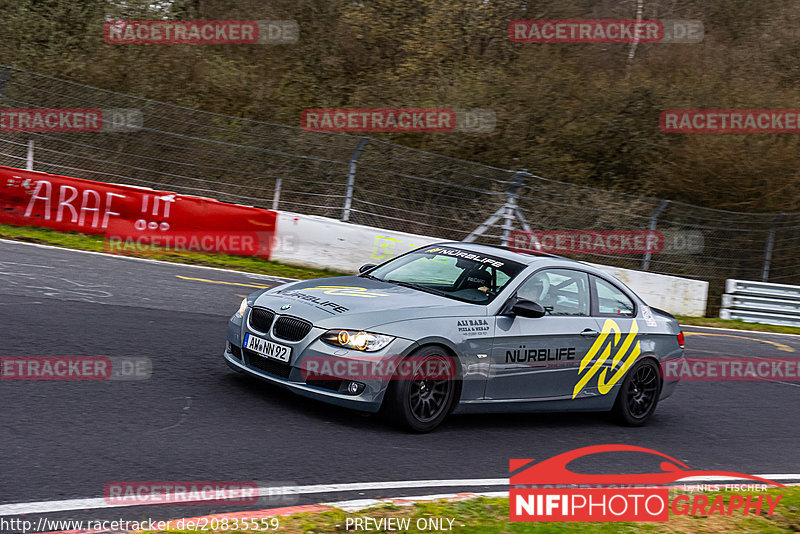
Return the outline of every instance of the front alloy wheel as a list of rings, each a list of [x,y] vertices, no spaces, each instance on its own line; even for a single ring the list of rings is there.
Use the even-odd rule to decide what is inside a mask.
[[[426,347],[409,356],[420,370],[409,376],[395,376],[389,386],[384,403],[388,415],[394,423],[408,430],[421,433],[431,431],[439,425],[447,415],[453,402],[455,391],[455,381],[451,378],[424,376],[424,369],[440,369],[444,366],[452,366],[453,362],[451,357],[442,354],[443,350],[436,347]]]

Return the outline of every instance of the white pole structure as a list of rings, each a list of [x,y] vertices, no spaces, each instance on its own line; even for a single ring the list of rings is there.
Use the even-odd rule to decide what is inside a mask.
[[[29,140],[27,148],[26,169],[29,170],[33,170],[34,160],[34,140]]]

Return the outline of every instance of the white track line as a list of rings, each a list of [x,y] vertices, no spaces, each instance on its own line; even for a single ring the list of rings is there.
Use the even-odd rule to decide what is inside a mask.
[[[286,495],[296,495],[324,493],[431,487],[451,487],[470,488],[509,485],[509,478],[496,478],[492,479],[447,479],[394,481],[290,486],[258,487],[259,497],[273,497],[279,494]],[[110,508],[146,506],[171,504],[163,501],[155,501],[134,504],[107,502],[103,497],[20,503],[15,503],[0,505],[0,516],[11,516],[20,514],[49,513],[76,510],[86,510]],[[681,483],[744,480],[730,477],[718,477],[698,476],[682,479]],[[756,476],[776,481],[791,480],[800,481],[800,474],[765,474]],[[202,504],[202,501],[189,502],[188,494],[175,494],[175,505]]]
[[[121,260],[130,260],[154,263],[179,267],[187,267],[211,270],[230,273],[235,273],[268,280],[279,281],[296,281],[296,279],[285,277],[280,277],[250,272],[214,267],[165,261],[146,258],[142,258],[112,254],[94,251],[88,251],[35,243],[31,243],[0,238],[0,243],[5,243],[22,245],[78,253],[97,255],[109,258],[113,258]]]

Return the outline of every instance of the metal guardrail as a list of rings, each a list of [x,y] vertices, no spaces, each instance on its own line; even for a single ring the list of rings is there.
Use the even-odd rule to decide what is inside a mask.
[[[789,326],[800,326],[800,286],[733,279],[727,279],[726,284],[726,293],[722,295],[722,306],[720,310],[720,318],[741,320],[747,322],[751,322]]]

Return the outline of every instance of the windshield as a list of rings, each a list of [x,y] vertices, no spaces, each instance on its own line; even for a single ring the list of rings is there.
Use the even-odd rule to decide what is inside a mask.
[[[465,302],[484,304],[490,303],[525,266],[520,263],[458,248],[436,246],[407,254],[378,267],[365,275],[378,279],[413,287]]]

